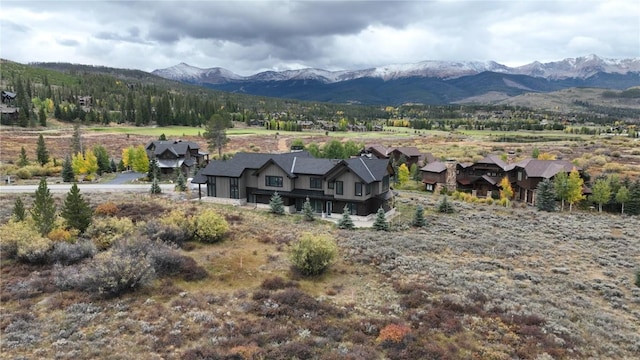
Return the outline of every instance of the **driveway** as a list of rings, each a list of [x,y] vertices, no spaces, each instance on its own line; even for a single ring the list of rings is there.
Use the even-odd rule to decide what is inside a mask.
[[[106,183],[107,184],[125,184],[133,182],[133,181],[143,177],[147,174],[136,172],[122,172],[117,174],[116,178]]]

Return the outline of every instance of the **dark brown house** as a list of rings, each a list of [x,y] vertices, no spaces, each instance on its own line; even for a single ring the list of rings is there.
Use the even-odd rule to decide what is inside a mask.
[[[446,184],[447,172],[447,168],[445,164],[439,161],[435,161],[429,163],[420,169],[422,176],[422,181],[425,185],[425,189],[428,191],[434,192],[438,185],[443,186]]]
[[[496,195],[499,190],[499,184],[503,177],[507,174],[508,166],[498,155],[489,155],[481,160],[471,164],[458,164],[456,171],[458,188],[459,190],[472,192],[479,197]]]
[[[576,167],[578,171],[582,170],[569,161],[565,160],[548,160],[526,159],[514,164],[512,172],[514,180],[514,197],[519,200],[535,206],[536,194],[536,189],[539,183],[545,179],[553,180],[556,175],[561,172],[570,173]]]

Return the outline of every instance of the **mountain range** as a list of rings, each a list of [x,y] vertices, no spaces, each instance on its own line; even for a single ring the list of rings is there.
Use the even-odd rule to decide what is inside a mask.
[[[331,71],[311,68],[281,71],[267,71],[248,76],[242,76],[218,67],[203,69],[183,63],[164,69],[155,70],[151,73],[164,78],[230,92],[305,100],[345,103],[378,104],[396,104],[409,103],[442,104],[470,101],[488,93],[499,94],[498,98],[507,98],[529,92],[549,92],[574,87],[594,87],[620,90],[640,85],[640,58],[620,59],[606,59],[591,55],[583,57],[571,58],[548,63],[534,62],[520,67],[510,67],[493,61],[475,62],[425,61],[413,64],[397,64],[359,70]]]

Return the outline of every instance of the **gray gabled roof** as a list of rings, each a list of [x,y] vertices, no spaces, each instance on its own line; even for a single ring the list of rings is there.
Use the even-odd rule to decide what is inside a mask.
[[[575,167],[579,170],[581,170],[568,160],[549,160],[527,159],[516,164],[516,166],[524,169],[528,177],[536,177],[549,179],[556,175],[561,171],[570,172]]]
[[[272,162],[282,168],[288,175],[293,176],[291,171],[293,164],[295,158],[309,158],[310,154],[305,151],[299,152],[277,154],[253,153],[242,152],[235,154],[230,160],[220,160],[212,161],[203,169],[198,173],[204,176],[213,176],[240,177],[244,171],[248,169],[257,170],[261,168],[270,162]]]
[[[507,163],[502,160],[498,155],[489,155],[484,158],[476,162],[476,164],[494,164],[505,170],[507,169]]]
[[[436,173],[440,173],[446,170],[447,169],[445,164],[439,161],[436,161],[429,163],[420,169],[422,171]]]
[[[369,184],[377,181],[381,181],[388,174],[389,160],[385,159],[373,159],[361,157],[342,160],[335,166],[343,166],[347,168],[355,174],[367,184]]]
[[[312,175],[324,175],[334,167],[338,162],[338,160],[328,159],[309,158],[305,158],[304,161],[296,161],[294,165],[293,172],[297,174]]]
[[[199,145],[196,143],[191,141],[175,140],[168,140],[164,141],[158,140],[149,143],[146,148],[148,151],[154,145],[154,155],[158,155],[163,153],[168,150],[173,153],[177,156],[181,156],[186,154],[191,149],[199,149]]]

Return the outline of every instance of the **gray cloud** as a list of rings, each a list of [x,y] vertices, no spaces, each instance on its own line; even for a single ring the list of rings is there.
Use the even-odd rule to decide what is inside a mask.
[[[53,60],[92,63],[110,66],[151,70],[184,62],[201,67],[221,66],[243,75],[262,70],[311,67],[346,69],[431,60],[492,60],[513,65],[520,65],[536,60],[549,61],[592,54],[613,58],[640,57],[640,5],[636,0],[542,1],[486,1],[482,0],[436,1],[212,1],[92,1],[88,4],[71,1],[58,2],[54,8],[45,2],[4,2],[0,22],[1,37],[11,36],[15,41],[1,45],[2,57],[24,62]],[[76,50],[69,54],[70,45]]]

